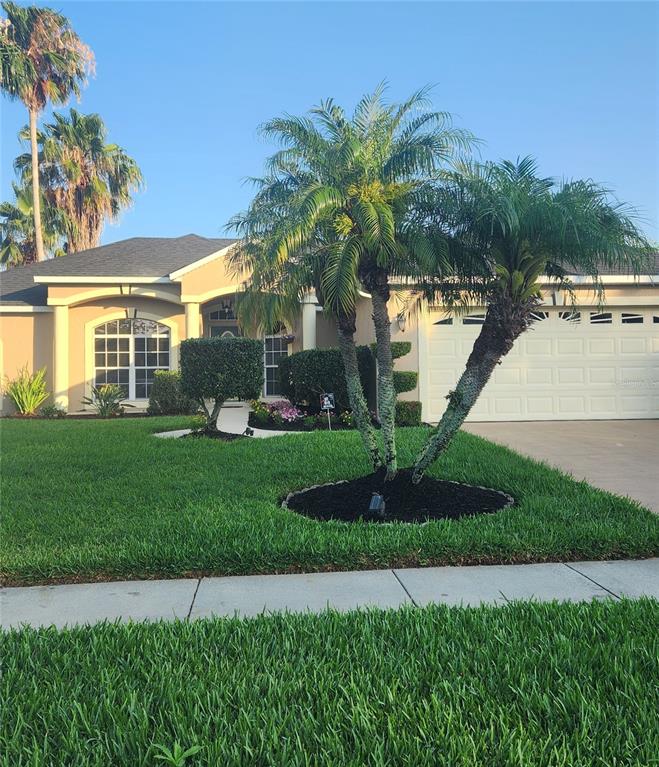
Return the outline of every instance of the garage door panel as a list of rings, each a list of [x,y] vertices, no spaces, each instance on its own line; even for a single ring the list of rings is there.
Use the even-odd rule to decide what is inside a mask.
[[[553,369],[546,367],[529,367],[526,371],[526,380],[527,384],[532,386],[537,385],[551,385],[553,380]]]
[[[559,355],[574,356],[580,356],[584,354],[584,339],[578,338],[559,338],[557,341],[557,352]]]
[[[540,397],[530,396],[527,399],[527,410],[530,417],[537,418],[542,416],[551,417],[554,412],[554,402],[553,397],[549,396]]]
[[[645,354],[646,352],[646,338],[624,338],[620,340],[620,351],[622,355]]]
[[[495,371],[493,378],[495,384],[500,385],[519,385],[522,380],[521,370],[517,367],[504,368],[503,366]]]
[[[587,346],[589,354],[594,356],[609,355],[615,354],[615,339],[611,338],[602,339],[601,337],[596,339],[588,339],[588,343]]]
[[[583,367],[563,367],[558,369],[558,384],[565,384],[584,383],[585,372]]]
[[[616,383],[616,367],[592,367],[587,370],[588,376],[588,383],[592,385],[598,385],[603,384],[608,385]]]
[[[552,340],[548,338],[543,339],[541,338],[531,338],[525,340],[524,349],[525,354],[531,357],[538,356],[551,356],[552,352]]]
[[[535,323],[531,330],[518,339],[511,352],[496,369],[471,413],[469,420],[530,420],[608,418],[636,418],[659,417],[659,324],[652,321],[654,315],[659,316],[659,309],[634,309],[643,315],[644,323],[621,323],[623,309],[611,309],[611,323],[590,323],[590,310],[581,310],[582,323],[570,322],[559,316],[564,310],[550,310],[546,319]],[[456,323],[451,326],[430,326],[428,333],[425,380],[428,389],[424,406],[424,418],[436,422],[446,408],[445,396],[456,384],[481,326]]]

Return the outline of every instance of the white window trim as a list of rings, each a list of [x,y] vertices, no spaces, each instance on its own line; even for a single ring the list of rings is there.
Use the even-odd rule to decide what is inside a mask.
[[[288,334],[284,331],[283,333],[271,334],[267,334],[263,336],[263,357],[264,379],[262,394],[264,398],[271,400],[276,400],[280,399],[285,395],[281,394],[267,394],[267,372],[268,368],[274,368],[279,366],[277,365],[270,365],[266,363],[266,348],[265,344],[267,339],[282,338]],[[288,351],[288,345],[286,345],[286,356],[289,356]]]
[[[171,318],[163,318],[157,314],[134,310],[130,308],[100,316],[85,323],[85,391],[84,396],[90,397],[94,383],[95,373],[95,351],[94,346],[95,330],[98,326],[110,321],[121,319],[142,319],[158,322],[169,328],[170,336],[169,370],[178,370],[179,346],[179,339],[178,324],[176,320]],[[125,403],[143,408],[148,401],[147,399],[126,399]],[[82,409],[88,409],[87,405]]]

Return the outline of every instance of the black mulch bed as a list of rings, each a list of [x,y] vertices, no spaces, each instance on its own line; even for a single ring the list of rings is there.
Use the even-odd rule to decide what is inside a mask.
[[[182,436],[185,438],[198,438],[213,439],[228,442],[245,438],[244,435],[219,431],[207,432],[203,430],[196,430]]]
[[[511,497],[499,491],[426,477],[417,485],[411,484],[411,470],[400,470],[394,480],[384,483],[382,471],[349,481],[319,486],[289,494],[282,505],[304,516],[321,521],[336,520],[351,522],[358,520],[383,523],[395,521],[413,523],[424,523],[430,520],[449,519],[494,513],[515,502]],[[369,512],[368,508],[374,491],[383,494],[385,501],[385,513]]]

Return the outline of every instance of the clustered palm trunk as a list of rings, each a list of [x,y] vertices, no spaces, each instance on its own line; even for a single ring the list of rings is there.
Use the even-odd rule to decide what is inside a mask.
[[[371,300],[373,311],[373,320],[376,338],[376,349],[378,389],[377,393],[378,415],[380,421],[384,450],[384,463],[386,470],[386,480],[392,480],[397,471],[397,456],[395,436],[395,417],[396,395],[393,377],[393,359],[391,349],[391,336],[388,303],[390,292],[386,272],[382,270],[377,270],[373,280],[369,280],[368,286],[371,292]]]
[[[361,437],[373,469],[377,470],[381,467],[382,463],[378,441],[362,386],[359,370],[356,346],[354,336],[356,330],[355,319],[355,312],[349,315],[341,314],[337,318],[338,342],[344,368],[344,372],[350,406],[352,410],[354,420]]]
[[[413,475],[413,483],[418,484],[428,468],[443,453],[469,414],[496,367],[513,347],[515,340],[530,326],[532,319],[531,312],[538,302],[538,298],[531,298],[519,304],[506,295],[500,294],[488,306],[483,325],[469,356],[464,370],[454,390],[449,393],[447,407],[439,423],[415,460]]]

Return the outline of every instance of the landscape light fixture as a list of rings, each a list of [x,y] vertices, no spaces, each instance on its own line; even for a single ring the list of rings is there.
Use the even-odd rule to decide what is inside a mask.
[[[384,519],[385,513],[385,500],[383,496],[379,493],[373,491],[372,497],[370,501],[369,508],[369,512],[374,515]]]
[[[246,427],[243,433],[244,436],[250,437],[254,436],[254,430],[248,426],[249,427]]]
[[[404,332],[406,328],[406,316],[404,312],[400,312],[397,316],[397,323],[398,327],[401,332]]]

